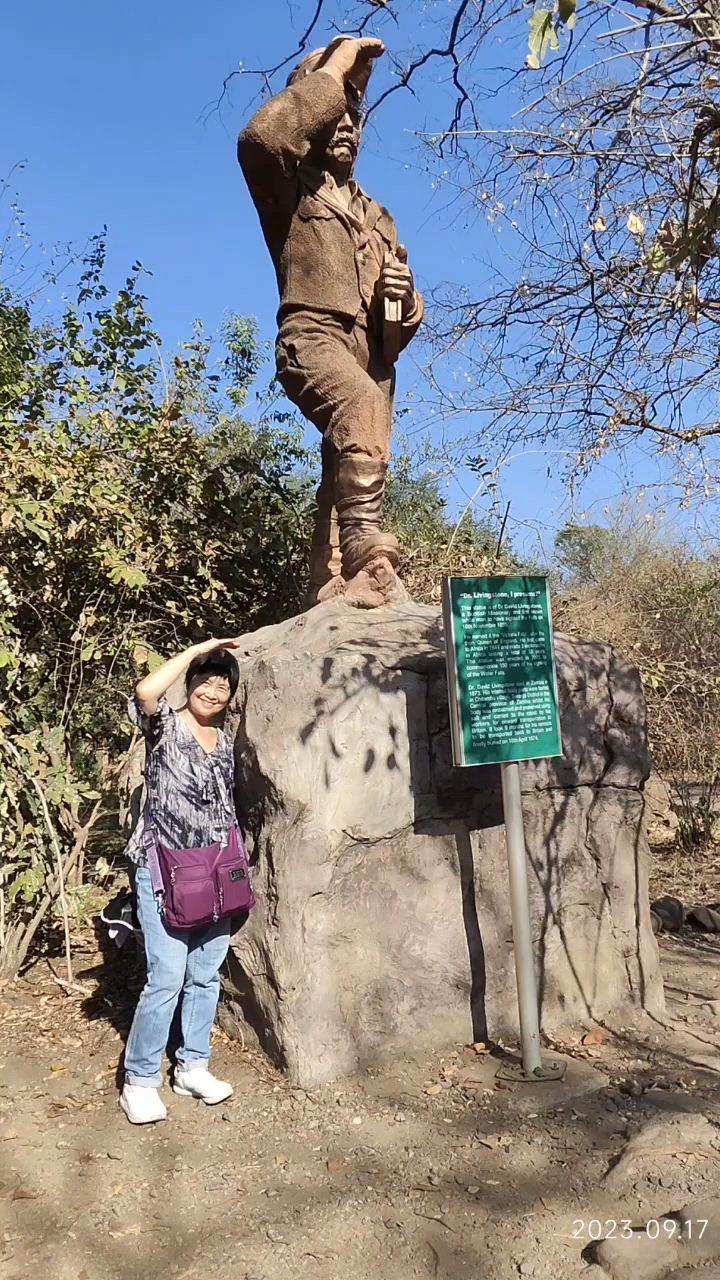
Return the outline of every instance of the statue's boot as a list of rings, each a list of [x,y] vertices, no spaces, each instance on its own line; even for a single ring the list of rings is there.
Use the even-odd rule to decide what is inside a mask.
[[[335,475],[336,451],[328,441],[322,440],[322,470],[321,481],[316,496],[317,507],[313,537],[310,550],[309,585],[306,602],[307,607],[312,607],[316,604],[344,593],[346,583],[342,575],[342,560],[340,548],[339,523],[335,506]]]
[[[388,465],[381,460],[359,453],[337,453],[335,465],[335,502],[338,516],[343,578],[347,584],[344,595],[346,602],[360,608],[372,608],[409,599],[407,593],[395,571],[400,557],[400,545],[395,537],[381,528],[381,513],[387,478]]]

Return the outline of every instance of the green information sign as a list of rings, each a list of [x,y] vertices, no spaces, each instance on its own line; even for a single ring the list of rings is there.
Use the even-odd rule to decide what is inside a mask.
[[[472,766],[553,757],[562,754],[551,614],[547,578],[536,576],[488,577],[452,577],[444,580],[443,600],[454,764]]]

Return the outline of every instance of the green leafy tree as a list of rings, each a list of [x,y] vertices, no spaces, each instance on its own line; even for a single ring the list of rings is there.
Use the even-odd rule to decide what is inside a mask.
[[[90,247],[73,304],[53,324],[35,325],[31,308],[5,292],[0,295],[0,528],[0,817],[4,858],[0,886],[0,971],[15,973],[39,924],[58,898],[67,917],[66,877],[81,859],[101,794],[112,783],[112,765],[127,740],[123,700],[140,673],[160,657],[207,634],[242,632],[298,610],[312,499],[308,459],[294,422],[269,409],[255,427],[238,415],[263,357],[252,323],[231,317],[227,322],[228,356],[220,374],[210,370],[210,346],[199,328],[167,370],[139,288],[142,267],[136,263],[123,288],[110,298],[103,276],[105,245],[100,237]]]
[[[607,573],[611,566],[613,551],[617,551],[617,541],[611,529],[598,525],[583,526],[575,524],[569,524],[557,534],[555,541],[555,552],[561,571],[568,576],[571,581],[586,584],[598,584]]]

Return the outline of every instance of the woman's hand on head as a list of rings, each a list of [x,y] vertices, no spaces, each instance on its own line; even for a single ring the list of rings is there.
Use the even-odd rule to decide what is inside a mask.
[[[174,682],[182,676],[195,658],[209,655],[220,650],[231,650],[241,648],[244,641],[240,638],[232,637],[219,639],[212,638],[194,646],[168,660],[157,669],[140,680],[135,686],[135,699],[141,710],[147,715],[153,715],[157,711],[159,699],[163,697]]]
[[[221,649],[233,650],[242,646],[242,639],[234,637],[232,638],[212,639],[202,642],[197,646],[195,651],[199,654],[209,654]]]

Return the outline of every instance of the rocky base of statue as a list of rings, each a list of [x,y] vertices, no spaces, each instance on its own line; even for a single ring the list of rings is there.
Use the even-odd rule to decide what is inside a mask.
[[[370,609],[409,602],[410,597],[390,561],[385,556],[377,556],[348,581],[341,575],[334,577],[318,591],[316,599],[309,602],[311,606],[316,603],[321,604],[342,598],[345,603],[359,609]]]
[[[451,764],[442,624],[436,609],[408,603],[360,612],[340,600],[247,638],[233,726],[237,734],[239,795],[244,806],[258,906],[233,939],[223,1010],[224,1026],[253,1033],[294,1082],[308,1087],[398,1054],[438,1049],[472,1041],[517,1041],[517,1010],[499,772],[496,768],[457,770]],[[643,787],[649,773],[643,696],[638,675],[610,646],[556,637],[565,756],[521,766],[532,901],[532,923],[544,1030],[558,1036],[609,1019],[663,1011],[657,948],[650,923]]]

